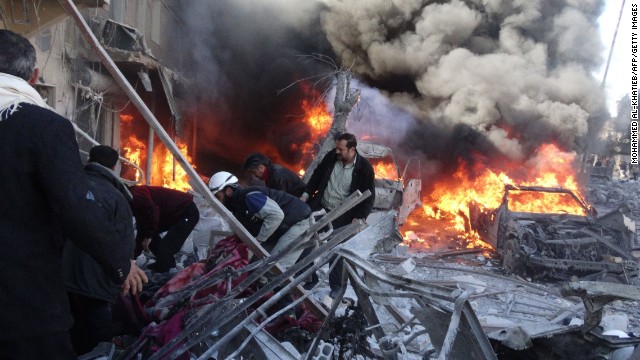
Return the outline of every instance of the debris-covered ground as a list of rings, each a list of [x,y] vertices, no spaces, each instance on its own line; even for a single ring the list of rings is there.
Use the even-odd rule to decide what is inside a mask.
[[[120,348],[103,346],[84,359],[103,357],[110,352],[119,359],[146,358],[222,359],[228,358],[282,359],[379,358],[422,359],[628,359],[634,350],[640,330],[640,286],[574,278],[571,283],[548,279],[533,279],[506,273],[497,253],[485,249],[464,251],[422,250],[402,244],[391,247],[398,239],[394,226],[394,212],[381,214],[376,223],[364,228],[357,223],[330,234],[308,258],[281,275],[272,274],[269,270],[276,259],[248,261],[248,248],[237,238],[229,235],[229,228],[204,201],[200,204],[203,218],[183,249],[182,260],[186,269],[153,276],[151,284],[140,298],[124,302],[125,322],[136,324],[138,336],[124,337]],[[640,220],[639,182],[593,179],[586,192],[587,200],[602,214],[626,205],[630,219]],[[344,287],[335,299],[330,298],[327,275],[332,256],[340,256],[346,265],[343,273]],[[304,284],[316,268],[321,281],[306,294],[294,286]],[[345,237],[350,239],[336,247]],[[143,257],[139,258],[141,264],[148,260]]]

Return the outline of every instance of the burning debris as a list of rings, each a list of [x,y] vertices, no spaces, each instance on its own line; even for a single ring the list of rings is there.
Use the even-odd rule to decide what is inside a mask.
[[[477,231],[469,226],[471,203],[483,210],[498,208],[502,202],[505,185],[515,184],[528,186],[565,187],[579,193],[575,167],[575,153],[564,152],[551,143],[541,147],[531,159],[524,164],[518,161],[508,161],[504,158],[496,165],[490,162],[485,164],[486,158],[478,153],[471,161],[460,161],[452,181],[448,179],[437,180],[431,183],[423,192],[428,194],[422,201],[422,210],[409,217],[403,229],[412,233],[405,232],[405,241],[415,247],[439,247],[433,242],[425,242],[426,238],[433,237],[458,241],[462,247],[483,247]],[[535,212],[552,212],[552,204],[542,197],[531,201],[526,205],[536,208]],[[425,231],[427,222],[429,230]],[[485,242],[492,246],[492,242]]]

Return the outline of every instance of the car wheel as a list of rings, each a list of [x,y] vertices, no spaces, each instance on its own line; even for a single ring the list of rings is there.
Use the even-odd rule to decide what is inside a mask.
[[[516,246],[515,240],[511,239],[506,241],[503,252],[503,266],[504,270],[508,273],[517,274],[521,274],[523,266],[522,258]]]

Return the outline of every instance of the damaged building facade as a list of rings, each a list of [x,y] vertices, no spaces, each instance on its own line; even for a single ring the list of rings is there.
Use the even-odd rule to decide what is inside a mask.
[[[22,34],[31,40],[37,50],[37,65],[41,70],[41,76],[36,88],[47,102],[55,111],[71,120],[76,126],[80,147],[84,154],[96,143],[108,145],[120,150],[121,154],[126,154],[127,137],[135,135],[144,145],[142,160],[138,164],[142,171],[124,165],[123,173],[129,172],[127,179],[142,181],[156,185],[164,184],[160,176],[153,177],[153,157],[154,146],[162,146],[131,101],[110,75],[95,51],[88,44],[76,22],[63,8],[59,1],[43,1],[36,3],[25,1],[1,1],[0,10],[5,27]],[[187,121],[178,108],[180,88],[185,83],[178,75],[181,71],[183,51],[176,47],[184,33],[182,25],[168,3],[161,1],[81,1],[76,4],[93,33],[123,74],[158,120],[176,142],[180,139],[192,139],[193,126],[184,125]]]

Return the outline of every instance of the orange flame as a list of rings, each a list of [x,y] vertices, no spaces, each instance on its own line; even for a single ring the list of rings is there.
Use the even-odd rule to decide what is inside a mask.
[[[325,102],[320,93],[312,89],[306,88],[305,92],[309,93],[308,98],[303,100],[301,107],[305,115],[303,121],[306,125],[310,135],[308,140],[301,144],[291,144],[290,151],[303,154],[301,163],[296,166],[302,173],[315,154],[316,151],[315,144],[319,144],[329,131],[333,122],[333,116],[328,110]],[[303,87],[308,87],[303,84]]]
[[[313,140],[316,140],[326,135],[332,124],[333,118],[326,108],[326,104],[320,100],[313,103],[304,98],[302,105],[302,109],[305,114],[304,122],[308,124]]]
[[[374,169],[375,177],[381,179],[391,179],[395,180],[399,178],[397,169],[395,163],[383,162],[376,162],[378,163],[372,164]]]
[[[581,197],[575,177],[575,171],[572,165],[575,157],[575,153],[565,153],[553,144],[545,144],[539,148],[535,155],[527,163],[508,166],[502,164],[503,169],[483,168],[476,177],[469,176],[471,172],[466,163],[461,161],[451,179],[442,180],[433,184],[431,192],[423,200],[423,209],[412,214],[404,225],[408,229],[404,236],[405,242],[411,243],[416,234],[425,233],[425,223],[431,224],[427,233],[439,232],[451,237],[465,238],[468,247],[478,247],[491,248],[488,244],[482,242],[477,234],[468,228],[469,204],[474,202],[484,209],[494,209],[501,205],[505,184],[525,186],[554,187],[563,187],[573,191],[577,195]],[[584,215],[584,210],[569,194],[510,191],[508,200],[510,211],[542,213],[564,213]],[[433,220],[441,221],[434,231]],[[521,174],[523,168],[528,170],[525,175]],[[510,178],[510,173],[520,174]]]
[[[188,182],[189,179],[187,174],[181,166],[175,162],[172,154],[165,147],[159,148],[158,146],[154,152],[154,159],[160,159],[157,171],[155,168],[152,178],[160,178],[162,182],[163,187],[185,191],[192,189]],[[188,149],[187,145],[178,141],[176,144],[182,154],[185,156],[189,163],[192,163],[192,159],[188,154]]]
[[[189,178],[185,171],[174,160],[173,156],[165,146],[159,142],[155,142],[152,161],[151,175],[151,179],[147,179],[150,184],[184,191],[192,189],[188,182]],[[148,153],[146,143],[137,138],[133,135],[132,126],[133,115],[121,114],[120,116],[122,133],[124,138],[122,147],[125,152],[123,156],[133,163],[143,168],[147,166],[147,159]],[[188,149],[187,145],[177,140],[176,144],[181,152],[191,164],[193,159],[188,155]],[[136,180],[140,180],[141,175],[136,168],[134,176]]]

